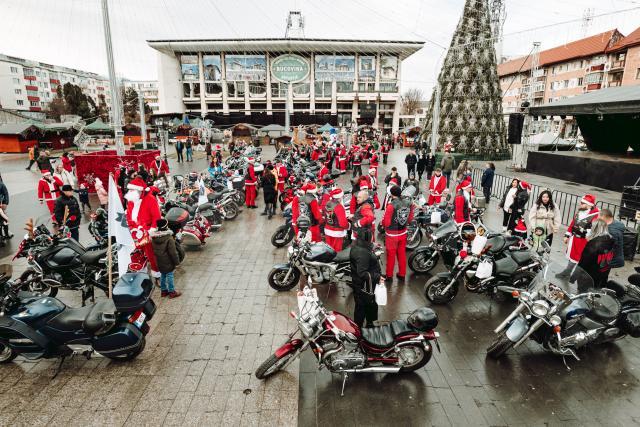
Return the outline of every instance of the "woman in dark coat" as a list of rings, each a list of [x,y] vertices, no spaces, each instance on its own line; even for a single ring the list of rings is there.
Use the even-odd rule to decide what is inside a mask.
[[[589,236],[587,237],[588,241],[582,253],[579,263],[573,278],[577,280],[579,292],[585,292],[591,287],[599,288],[606,287],[611,266],[611,263],[614,257],[614,240],[607,230],[607,225],[603,220],[599,219],[593,223]],[[590,276],[592,280],[581,280],[580,273],[585,272]]]
[[[486,204],[489,204],[494,177],[495,171],[495,166],[493,162],[487,163],[487,167],[483,173],[481,180],[481,185],[486,202]]]
[[[357,238],[351,246],[350,258],[352,282],[351,287],[353,288],[355,304],[354,313],[354,321],[359,327],[363,327],[366,319],[367,327],[373,327],[374,323],[378,318],[378,306],[375,300],[374,291],[376,285],[380,282],[381,276],[380,264],[373,251],[373,245],[371,242],[372,235],[370,230],[360,228],[357,233]]]
[[[426,168],[427,159],[425,154],[423,151],[419,156],[417,165],[418,181],[420,181],[423,174]]]
[[[434,171],[436,162],[435,156],[430,152],[429,153],[426,157],[425,166],[425,170],[427,174],[427,180],[430,180]]]
[[[266,172],[262,174],[261,181],[261,186],[263,190],[263,193],[265,205],[265,211],[260,215],[267,215],[270,220],[275,213],[275,209],[277,197],[276,183],[276,178],[274,174],[274,169],[273,165],[269,164],[266,168]]]

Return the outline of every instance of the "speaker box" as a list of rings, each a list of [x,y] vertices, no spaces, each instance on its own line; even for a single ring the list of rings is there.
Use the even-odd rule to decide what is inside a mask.
[[[521,144],[521,139],[524,120],[524,114],[510,114],[508,124],[508,144]]]
[[[625,260],[629,261],[633,261],[635,256],[638,245],[638,232],[632,229],[627,228],[623,235],[623,255]]]

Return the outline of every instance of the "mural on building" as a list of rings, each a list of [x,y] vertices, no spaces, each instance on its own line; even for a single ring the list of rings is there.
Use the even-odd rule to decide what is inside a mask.
[[[381,79],[397,79],[398,65],[398,58],[395,56],[381,56]]]
[[[241,81],[245,80],[252,81],[266,81],[266,57],[263,55],[225,55],[226,79],[230,81]]]
[[[315,81],[355,81],[355,56],[315,55]]]
[[[359,81],[375,81],[375,71],[376,73],[375,64],[375,56],[360,56],[359,59],[358,77]]]
[[[199,79],[198,55],[182,55],[180,59],[181,63],[182,79],[194,81]]]
[[[212,81],[220,81],[222,73],[221,63],[221,59],[220,55],[203,55],[203,60],[204,76],[205,80]]]

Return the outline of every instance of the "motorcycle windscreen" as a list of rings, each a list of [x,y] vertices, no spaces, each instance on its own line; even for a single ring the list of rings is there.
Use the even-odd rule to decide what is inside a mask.
[[[439,239],[449,234],[453,233],[457,231],[456,223],[452,220],[450,220],[445,223],[439,226],[433,233],[435,238]]]

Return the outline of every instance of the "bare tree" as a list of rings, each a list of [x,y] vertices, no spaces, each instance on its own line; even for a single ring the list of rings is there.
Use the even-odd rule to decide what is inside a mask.
[[[415,114],[422,104],[424,98],[424,94],[422,90],[417,88],[411,88],[404,93],[401,97],[402,111],[401,109],[403,115],[410,115]]]

